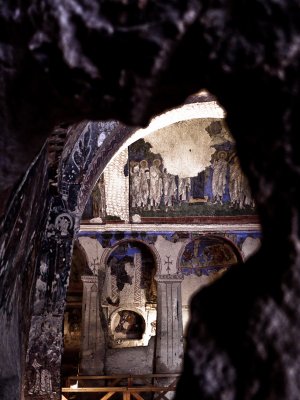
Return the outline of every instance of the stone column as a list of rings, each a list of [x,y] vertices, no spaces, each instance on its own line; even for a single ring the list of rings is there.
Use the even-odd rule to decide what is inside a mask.
[[[94,275],[92,276],[82,276],[83,286],[82,318],[82,334],[81,351],[80,374],[99,375],[103,375],[105,351],[105,339],[101,324],[99,308],[100,306],[99,299],[98,280],[98,276]]]
[[[156,373],[171,373],[180,372],[182,366],[183,344],[182,304],[181,303],[181,283],[184,277],[180,274],[174,275],[157,275],[155,278],[157,282],[157,318],[156,341]]]
[[[158,260],[158,270],[155,278],[157,282],[157,317],[156,340],[156,373],[180,372],[182,366],[183,344],[182,302],[181,297],[181,284],[183,277],[180,271],[178,261],[185,246],[185,241],[180,241],[174,242],[160,235],[159,235],[154,245],[156,250],[159,255]]]

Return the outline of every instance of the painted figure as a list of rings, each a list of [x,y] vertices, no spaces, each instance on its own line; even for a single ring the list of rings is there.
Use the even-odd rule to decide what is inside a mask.
[[[226,182],[226,177],[227,173],[228,163],[226,159],[228,154],[224,151],[219,151],[217,159],[213,162],[212,166],[213,172],[212,183],[212,187],[213,203],[216,204],[218,203],[223,204],[223,196],[225,192]]]
[[[236,207],[243,208],[243,200],[244,196],[243,191],[243,175],[240,166],[239,161],[237,156],[234,156],[232,163],[230,167],[230,172],[229,189],[231,205],[232,207]]]
[[[133,162],[131,162],[131,172],[130,170],[131,178],[131,203],[133,208],[140,207],[141,205],[141,195],[140,191],[141,181],[139,165],[139,163]]]
[[[237,156],[233,157],[233,162],[230,167],[230,173],[229,190],[231,203],[231,207],[235,207],[241,209],[242,209],[246,206],[254,207],[254,202],[251,193],[248,181],[242,171],[240,167],[239,161]]]
[[[149,187],[150,173],[147,160],[144,160],[140,161],[140,189],[141,207],[146,208],[148,204],[149,194]]]
[[[115,329],[115,332],[121,334],[124,338],[129,339],[139,339],[142,337],[144,330],[143,318],[141,316],[134,312],[129,310],[123,310],[118,313],[119,315],[119,322]]]
[[[51,374],[47,369],[43,369],[41,364],[38,363],[36,359],[34,359],[32,366],[35,371],[34,380],[34,382],[32,386],[31,386],[29,390],[29,394],[50,395],[52,395],[52,389]],[[52,398],[52,396],[49,397]]]
[[[104,174],[102,174],[99,179],[94,188],[92,192],[92,197],[93,217],[95,218],[99,218],[104,219],[106,215],[106,210],[105,191]]]
[[[188,177],[184,177],[186,178],[179,178],[178,191],[179,198],[180,202],[180,204],[183,202],[188,202],[190,197],[191,183],[191,179]]]
[[[251,191],[248,180],[244,174],[243,177],[243,183],[244,199],[244,203],[247,207],[247,205],[253,208],[255,207],[254,199],[253,199]]]
[[[159,207],[162,195],[162,178],[160,168],[161,162],[159,159],[155,159],[154,161],[153,159],[153,164],[150,168],[150,203],[149,208],[153,207],[154,210],[158,209]]]
[[[203,251],[203,255],[204,265],[207,266],[218,266],[220,265],[225,267],[236,263],[237,259],[231,248],[226,244],[213,244],[205,247]]]
[[[168,211],[168,208],[173,206],[173,201],[176,194],[177,189],[174,175],[168,173],[166,168],[165,168],[162,175],[163,189],[164,200],[164,204],[166,208],[166,211]]]

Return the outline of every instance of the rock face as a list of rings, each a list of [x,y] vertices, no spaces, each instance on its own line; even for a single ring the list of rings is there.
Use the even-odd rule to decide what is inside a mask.
[[[192,313],[183,374],[177,392],[177,400],[186,398],[186,392],[193,386],[194,399],[300,399],[300,351],[299,345],[300,319],[299,311],[300,289],[299,208],[300,200],[299,163],[297,137],[299,130],[300,4],[295,0],[256,0],[247,2],[222,0],[184,1],[64,1],[37,0],[33,2],[4,2],[0,10],[1,37],[0,57],[1,109],[1,190],[7,193],[28,165],[50,131],[57,122],[73,123],[84,118],[95,119],[117,118],[131,125],[145,124],[150,116],[181,101],[188,95],[204,87],[215,95],[227,112],[227,122],[236,142],[242,166],[249,179],[258,207],[263,228],[264,238],[261,249],[256,256],[195,296],[192,305]],[[67,188],[63,183],[68,163],[51,164],[47,151],[42,152],[9,202],[9,208],[1,224],[1,347],[7,352],[2,354],[0,392],[3,399],[19,399],[23,394],[26,351],[33,346],[35,316],[51,313],[59,326],[68,276],[68,265],[63,269],[59,262],[70,258],[72,242],[81,209],[76,203],[83,204],[95,178],[92,167],[103,167],[109,154],[129,133],[123,130],[112,130],[115,138],[103,143],[87,170],[82,163]],[[30,374],[25,380],[35,380],[35,373],[40,367],[48,381],[61,350],[58,331],[54,332],[47,320],[36,323],[48,338],[56,335],[55,350],[40,361],[35,361],[33,349],[29,354]],[[84,143],[84,126],[70,132],[63,154],[74,154]],[[38,309],[32,304],[44,282],[48,294],[47,301]],[[50,241],[55,246],[54,257],[42,268],[43,255],[48,254]],[[48,394],[35,392],[30,385],[25,391],[30,398],[46,399]],[[52,182],[47,181],[48,171],[53,173]]]

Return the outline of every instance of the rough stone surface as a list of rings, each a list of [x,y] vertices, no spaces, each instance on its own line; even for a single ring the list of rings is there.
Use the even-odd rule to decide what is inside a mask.
[[[24,363],[30,325],[30,317],[32,313],[33,294],[35,283],[36,271],[38,267],[40,246],[42,233],[45,228],[45,214],[48,206],[47,197],[47,165],[44,148],[39,156],[31,166],[26,176],[15,193],[6,215],[1,222],[0,271],[0,343],[3,350],[3,356],[0,361],[0,397],[4,399],[13,398],[18,400],[21,390],[22,376],[24,376]],[[30,214],[30,224],[26,222]],[[44,199],[37,203],[37,198]]]
[[[204,87],[214,94],[226,109],[228,126],[236,141],[242,165],[251,184],[263,227],[264,237],[261,249],[256,256],[195,296],[192,306],[193,317],[190,326],[184,370],[177,393],[177,400],[186,398],[186,392],[192,390],[195,399],[283,399],[296,400],[300,398],[299,375],[300,356],[299,337],[300,326],[299,303],[300,298],[299,277],[299,205],[300,191],[298,146],[299,120],[300,6],[297,0],[265,0],[243,1],[215,0],[115,2],[37,0],[32,2],[2,2],[0,14],[0,87],[1,148],[1,188],[4,202],[11,187],[25,170],[55,123],[63,121],[72,122],[87,118],[118,118],[130,124],[144,124],[150,116],[183,100],[186,95]],[[7,336],[1,335],[2,349],[7,349],[1,360],[1,399],[20,399],[26,339],[31,321],[28,317],[37,310],[30,304],[40,285],[31,287],[43,274],[44,268],[37,273],[42,255],[50,250],[42,247],[46,243],[55,243],[55,257],[70,256],[75,223],[76,193],[83,179],[92,180],[92,167],[81,166],[64,193],[59,185],[59,194],[46,195],[49,186],[45,183],[46,155],[39,157],[40,169],[33,177],[28,174],[22,192],[16,191],[1,227],[1,327]],[[49,312],[57,311],[59,322],[68,276],[68,265],[62,272],[52,260],[46,270]],[[103,146],[103,164],[113,146],[111,142],[107,147]],[[53,354],[43,356],[43,370],[52,373],[46,366]],[[78,209],[83,209],[85,195],[81,189]],[[52,228],[41,234],[47,217]],[[31,209],[30,224],[24,213]],[[36,393],[36,398],[47,399],[47,395]],[[123,140],[116,133],[115,146]],[[55,345],[60,353],[61,344],[58,339]],[[59,251],[59,243],[63,243],[63,251]],[[48,328],[49,338],[54,333]]]
[[[1,147],[6,149],[1,165],[1,190],[8,190],[18,176],[24,172],[46,137],[57,122],[75,122],[85,118],[94,119],[117,118],[128,124],[145,124],[152,115],[162,110],[166,107],[184,100],[189,91],[174,91],[171,97],[165,87],[172,88],[167,79],[161,87],[157,85],[168,66],[171,55],[177,46],[178,40],[183,37],[188,27],[196,17],[197,4],[193,1],[170,1],[162,3],[158,1],[132,1],[134,2],[83,0],[67,1],[37,0],[33,1],[11,2],[2,0],[0,15],[1,32],[0,37],[1,48],[0,55],[0,80],[2,91],[0,99],[2,135]],[[171,84],[176,83],[173,78]]]

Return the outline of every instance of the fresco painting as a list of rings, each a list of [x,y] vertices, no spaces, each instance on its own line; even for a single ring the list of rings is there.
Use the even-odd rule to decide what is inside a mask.
[[[111,286],[106,300],[108,304],[115,306],[130,303],[135,304],[156,303],[156,282],[154,281],[155,269],[155,263],[152,254],[144,245],[133,242],[125,242],[121,244],[112,252],[107,261],[107,265],[109,269],[111,277]]]
[[[202,141],[202,148],[198,146],[196,134],[194,136],[196,142],[192,147],[189,141],[191,160],[191,164],[195,164],[195,151],[199,156],[199,170],[194,169],[193,175],[187,177],[186,166],[189,161],[189,152],[183,151],[185,159],[181,153],[183,146],[184,136],[180,137],[181,143],[177,143],[177,175],[168,171],[165,152],[161,143],[161,153],[154,153],[158,146],[153,149],[150,142],[155,142],[154,136],[163,134],[158,130],[150,139],[146,137],[132,144],[129,149],[130,209],[131,215],[139,215],[143,217],[197,216],[242,215],[255,215],[255,206],[248,182],[241,170],[234,143],[222,120],[203,120],[199,126],[199,138],[202,134],[206,141]],[[165,147],[169,146],[168,139],[172,134],[172,126],[164,133],[165,139]],[[201,152],[209,152],[209,162],[201,162]],[[181,163],[183,164],[183,172],[179,172]],[[184,134],[189,135],[188,130]],[[190,128],[185,124],[186,129]]]
[[[123,310],[119,311],[116,319],[114,331],[114,338],[117,339],[137,339],[137,340],[141,339],[145,330],[145,322],[142,316],[135,312],[131,310]]]
[[[235,264],[238,263],[239,259],[233,246],[223,239],[216,237],[203,236],[192,241],[185,247],[180,263],[182,274],[187,275],[194,274],[199,276],[204,275],[209,275],[217,272],[221,270],[226,269]]]
[[[139,223],[148,222],[147,218],[159,218],[161,222],[164,217],[171,217],[250,216],[256,215],[255,206],[247,179],[242,172],[236,152],[234,141],[222,119],[197,119],[199,120],[182,121],[156,131],[133,143],[115,158],[113,165],[108,165],[96,184],[88,201],[84,212],[83,219],[95,223],[103,223],[120,221]]]

